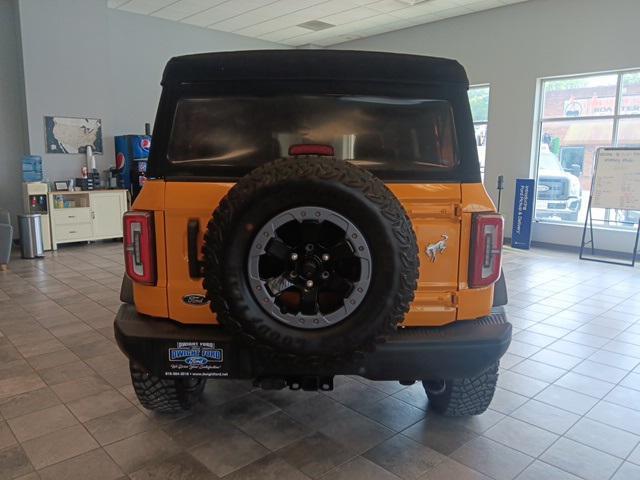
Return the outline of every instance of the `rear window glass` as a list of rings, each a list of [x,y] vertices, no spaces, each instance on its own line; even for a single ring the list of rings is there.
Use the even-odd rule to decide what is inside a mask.
[[[245,172],[269,161],[289,155],[291,145],[310,144],[330,147],[335,157],[381,174],[386,172],[401,173],[452,169],[457,163],[457,149],[452,110],[448,101],[438,100],[329,95],[279,95],[275,96],[231,96],[208,98],[184,98],[178,102],[168,148],[168,159],[171,164],[187,168],[222,167],[236,174]]]

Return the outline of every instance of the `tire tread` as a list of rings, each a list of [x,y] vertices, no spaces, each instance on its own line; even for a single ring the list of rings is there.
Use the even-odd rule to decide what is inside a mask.
[[[437,394],[431,393],[425,381],[423,384],[429,400],[430,407],[437,412],[448,417],[457,417],[483,414],[489,406],[493,398],[497,385],[499,362],[496,363],[480,374],[473,377],[449,380],[446,381],[446,388],[444,392]]]
[[[130,370],[133,388],[140,403],[147,409],[161,413],[176,413],[182,411],[189,410],[200,400],[206,381],[205,379],[200,378],[193,380],[191,384],[185,379],[166,379],[160,378],[149,373],[141,367],[131,362]]]

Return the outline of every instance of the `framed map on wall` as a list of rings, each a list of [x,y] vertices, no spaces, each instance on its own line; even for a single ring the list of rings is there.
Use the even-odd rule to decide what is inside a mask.
[[[77,154],[84,153],[87,145],[91,146],[95,154],[103,154],[102,130],[101,119],[89,118],[60,117],[52,116],[45,116],[45,131],[46,153]]]

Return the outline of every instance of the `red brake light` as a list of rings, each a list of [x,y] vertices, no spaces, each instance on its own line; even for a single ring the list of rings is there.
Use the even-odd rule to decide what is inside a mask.
[[[124,248],[126,271],[127,275],[134,281],[140,283],[153,286],[156,282],[156,263],[153,212],[131,211],[124,214]]]
[[[334,156],[334,150],[333,146],[329,145],[319,144],[295,144],[290,146],[288,152],[290,157],[291,156],[316,155],[321,156]]]
[[[488,286],[498,280],[501,272],[501,268],[504,220],[500,214],[491,213],[473,214],[472,224],[471,251],[469,278],[469,284],[472,288]]]

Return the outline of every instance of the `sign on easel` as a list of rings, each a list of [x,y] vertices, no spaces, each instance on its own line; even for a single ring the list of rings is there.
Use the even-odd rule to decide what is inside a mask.
[[[625,210],[640,210],[640,149],[617,149],[601,148],[596,151],[596,169],[594,175],[592,190],[592,208],[607,208]]]
[[[594,258],[584,257],[584,247],[589,244],[591,249],[591,254],[595,256],[595,249],[593,233],[593,225],[592,208],[626,210],[640,210],[640,149],[634,148],[603,147],[598,149],[595,154],[595,166],[586,218],[583,231],[580,253],[580,259],[616,264],[634,266],[640,233],[640,222],[636,225],[635,222],[621,222],[636,226],[636,234],[631,263],[618,262]],[[590,233],[590,239],[585,242],[587,229]]]

